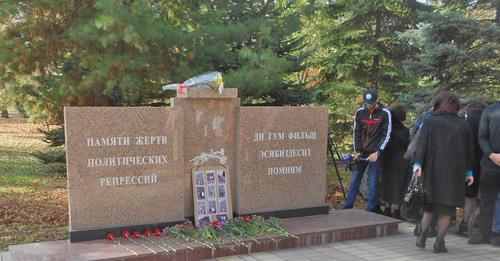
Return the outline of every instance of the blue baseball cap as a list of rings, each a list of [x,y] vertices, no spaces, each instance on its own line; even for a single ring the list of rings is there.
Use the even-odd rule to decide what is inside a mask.
[[[376,89],[369,89],[364,93],[364,97],[363,97],[365,105],[366,104],[372,104],[376,102],[378,98],[378,93]]]

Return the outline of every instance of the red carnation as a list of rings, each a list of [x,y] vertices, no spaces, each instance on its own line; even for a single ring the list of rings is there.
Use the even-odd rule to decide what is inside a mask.
[[[250,221],[252,218],[252,216],[242,216],[241,218],[245,221]]]
[[[122,232],[121,235],[122,238],[130,238],[131,234],[129,230],[126,230]]]
[[[108,240],[112,240],[110,241],[114,240],[115,234],[112,232],[108,232],[106,235],[106,239]]]
[[[216,228],[220,228],[220,224],[221,225],[219,221],[217,220],[215,220],[211,222],[211,225]]]
[[[152,230],[151,229],[147,229],[146,231],[145,229],[144,235],[147,236],[151,236],[152,234]]]

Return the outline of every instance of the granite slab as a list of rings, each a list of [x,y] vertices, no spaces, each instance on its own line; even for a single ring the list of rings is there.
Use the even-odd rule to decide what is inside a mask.
[[[130,107],[65,107],[66,147],[70,236],[72,231],[80,231],[181,221],[184,219],[184,204],[177,204],[184,201],[182,172],[179,171],[182,158],[183,141],[181,138],[182,128],[179,110],[172,108]]]
[[[235,179],[235,211],[238,215],[273,212],[294,211],[305,209],[304,213],[327,210],[324,200],[326,185],[326,168],[328,117],[327,109],[322,107],[262,107],[241,107],[238,128],[238,168]]]

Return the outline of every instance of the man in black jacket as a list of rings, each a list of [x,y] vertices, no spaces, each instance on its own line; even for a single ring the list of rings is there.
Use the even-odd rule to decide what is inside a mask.
[[[370,185],[368,204],[367,210],[373,212],[377,210],[378,196],[377,190],[378,188],[378,176],[380,171],[379,154],[386,149],[389,142],[391,130],[391,116],[390,111],[378,103],[378,95],[376,90],[370,89],[364,95],[364,106],[356,111],[354,126],[354,147],[356,164],[352,175],[352,179],[346,201],[344,205],[344,209],[352,208],[357,195],[363,174],[368,166]]]
[[[469,240],[469,244],[478,244],[489,243],[492,237],[492,222],[495,204],[495,201],[500,190],[500,101],[497,101],[495,104],[491,105],[485,109],[481,117],[478,136],[478,141],[484,155],[481,161],[481,178],[482,180],[480,185],[481,195],[481,200],[479,220],[481,233],[477,236]]]

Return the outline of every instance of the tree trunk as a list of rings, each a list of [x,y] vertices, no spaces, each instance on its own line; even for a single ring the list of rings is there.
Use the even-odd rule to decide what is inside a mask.
[[[372,88],[379,89],[379,82],[378,75],[380,64],[380,58],[379,54],[378,54],[373,57],[372,72],[372,82],[373,86],[371,86]],[[374,38],[376,50],[380,48],[378,44],[378,38],[380,37],[381,31],[381,20],[380,13],[376,11],[375,17],[376,21],[375,22],[375,29]]]
[[[498,4],[499,6],[497,6],[496,11],[496,23],[499,24],[500,24],[500,8],[500,4]]]

